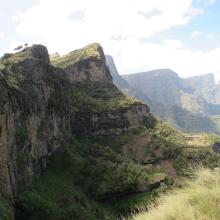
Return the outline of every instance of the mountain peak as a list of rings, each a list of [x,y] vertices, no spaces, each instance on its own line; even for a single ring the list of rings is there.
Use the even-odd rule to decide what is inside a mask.
[[[166,78],[170,78],[174,79],[173,78],[177,79],[179,78],[177,73],[170,69],[158,69],[154,70],[143,72],[131,74],[124,75],[122,76],[126,79],[134,78],[133,77],[138,78],[142,78],[155,77],[164,78],[168,79]]]
[[[1,59],[1,63],[3,64],[8,63],[15,64],[23,61],[27,59],[35,59],[45,63],[48,63],[49,65],[50,61],[49,54],[47,48],[44,46],[39,44],[35,44],[30,47],[27,47],[22,50],[18,52],[9,54],[5,54]]]
[[[78,62],[82,60],[93,58],[97,59],[102,60],[105,62],[105,58],[102,46],[98,43],[92,43],[80,49],[75,50],[61,56],[59,56],[51,57],[51,61],[53,64],[53,65],[58,67],[65,68],[68,66]]]
[[[112,83],[112,78],[109,69],[106,64],[106,61],[103,49],[99,43],[92,43],[80,49],[75,50],[62,56],[51,56],[51,63],[56,67],[63,68],[68,74],[68,76],[71,82],[88,82],[95,81],[104,82],[108,82]]]
[[[211,88],[215,86],[216,85],[215,80],[214,74],[213,73],[209,73],[207,74],[195,76],[188,78],[184,79],[187,81],[191,83],[192,85],[200,87],[205,85],[210,87]]]

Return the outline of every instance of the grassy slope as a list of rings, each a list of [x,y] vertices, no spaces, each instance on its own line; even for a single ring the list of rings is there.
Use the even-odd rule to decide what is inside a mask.
[[[72,111],[77,111],[90,110],[94,112],[98,112],[104,110],[117,110],[121,108],[125,108],[136,104],[139,104],[140,102],[123,94],[118,90],[116,86],[111,83],[110,83],[91,82],[86,85],[87,86],[76,83],[71,91],[66,94],[62,94],[67,97],[68,97]]]
[[[138,215],[133,218],[133,220],[189,220],[219,220],[220,218],[220,181],[220,173],[219,169],[213,171],[204,169],[198,171],[194,180],[187,182],[185,187],[182,189],[178,189],[172,192],[167,195],[161,197],[158,201],[158,205],[150,209],[147,213],[143,213]]]
[[[59,56],[51,57],[51,62],[54,66],[62,68],[64,68],[81,60],[85,59],[89,57],[93,57],[100,58],[100,53],[98,50],[99,47],[100,49],[100,45],[97,43],[93,43],[95,44],[91,44],[81,49],[77,50],[75,50],[65,55],[61,56]]]

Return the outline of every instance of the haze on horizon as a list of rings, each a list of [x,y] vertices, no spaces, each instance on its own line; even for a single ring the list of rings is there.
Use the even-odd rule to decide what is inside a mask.
[[[36,43],[45,44],[48,48],[50,53],[58,52],[62,54],[81,47],[93,42],[98,42],[103,46],[105,53],[113,56],[120,74],[126,74],[146,71],[161,68],[169,68],[176,72],[182,77],[186,77],[210,73],[214,73],[218,81],[220,77],[220,31],[219,26],[220,16],[219,12],[220,8],[220,0],[156,0],[99,0],[26,0],[14,1],[10,0],[6,1],[1,0],[0,19],[0,56],[7,52],[13,52],[14,48],[27,42],[30,45]]]

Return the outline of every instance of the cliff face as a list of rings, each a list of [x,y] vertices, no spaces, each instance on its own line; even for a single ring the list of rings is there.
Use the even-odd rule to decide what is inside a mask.
[[[106,55],[106,63],[110,70],[113,80],[114,83],[118,88],[126,90],[130,87],[129,86],[128,82],[119,75],[116,65],[115,65],[113,57],[109,56],[111,55]]]
[[[158,69],[160,70],[156,70],[145,73],[146,72],[128,75],[123,76],[128,82],[132,87],[137,88],[140,90],[151,99],[156,101],[164,105],[179,104],[180,96],[181,95],[180,91],[181,85],[180,80],[177,74],[174,72],[168,69]]]
[[[26,187],[31,181],[30,177],[33,176],[34,171],[37,171],[46,164],[44,158],[54,152],[61,149],[66,139],[65,137],[70,135],[71,130],[70,125],[69,115],[60,115],[50,107],[50,101],[52,96],[57,89],[65,90],[69,87],[68,82],[62,79],[66,74],[63,70],[55,68],[50,65],[49,56],[45,47],[37,45],[13,55],[6,59],[3,58],[1,65],[1,77],[0,84],[1,96],[0,100],[1,105],[0,124],[1,129],[0,136],[0,178],[0,188],[2,193],[12,197],[19,191]]]
[[[1,59],[0,64],[0,89],[1,93],[0,102],[0,193],[13,199],[16,194],[31,185],[32,179],[40,174],[42,168],[46,166],[47,162],[46,158],[55,152],[62,151],[63,147],[68,144],[71,136],[75,134],[86,135],[118,135],[124,130],[140,127],[148,116],[149,111],[147,106],[124,95],[113,85],[111,76],[108,68],[105,63],[105,58],[102,48],[97,44],[93,44],[83,49],[71,53],[65,57],[65,63],[63,57],[56,57],[56,64],[53,60],[55,67],[51,65],[47,49],[41,45],[35,45],[15,54],[8,54]]]
[[[94,82],[98,81],[107,82],[112,82],[112,78],[109,70],[105,62],[105,56],[102,47],[97,43],[93,43],[95,44],[88,45],[88,46],[78,50],[73,51],[65,55],[61,56],[57,56],[52,59],[52,61],[53,65],[62,68],[67,72],[68,72],[68,76],[71,82]]]

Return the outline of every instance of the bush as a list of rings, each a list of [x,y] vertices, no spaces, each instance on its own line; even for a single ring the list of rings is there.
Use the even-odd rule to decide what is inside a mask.
[[[147,129],[151,129],[155,128],[156,124],[157,124],[157,120],[154,115],[150,113],[148,117],[146,119],[144,124]]]
[[[13,208],[12,205],[10,205],[9,201],[8,201],[5,199],[1,197],[0,198],[0,219],[3,220],[13,220],[14,218]]]

